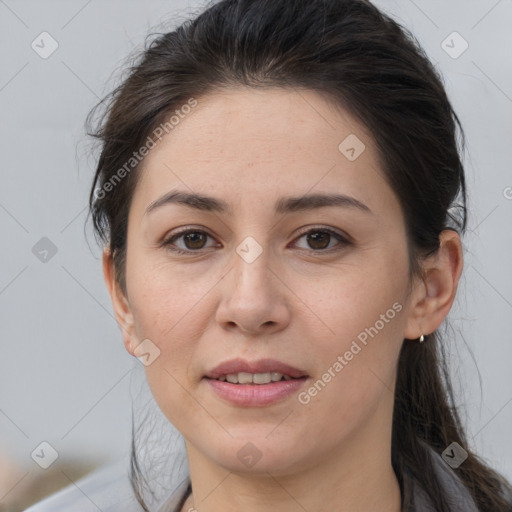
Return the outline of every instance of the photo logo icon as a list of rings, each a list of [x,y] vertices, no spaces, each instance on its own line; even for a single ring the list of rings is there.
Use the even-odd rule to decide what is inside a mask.
[[[57,247],[51,240],[46,237],[42,237],[32,248],[32,252],[42,263],[46,263],[50,261],[57,252]]]
[[[457,59],[469,48],[469,43],[464,39],[460,33],[455,31],[448,35],[446,39],[441,42],[441,48],[453,59]]]
[[[160,353],[160,349],[149,339],[144,339],[134,350],[135,357],[146,366],[150,365],[159,357]]]
[[[443,459],[448,465],[454,469],[458,468],[468,457],[466,450],[456,442],[452,442],[442,453],[441,455]]]
[[[354,134],[350,134],[339,144],[338,148],[341,153],[350,161],[355,161],[364,151],[366,147],[364,143]]]
[[[47,441],[42,442],[35,448],[31,454],[32,459],[43,469],[47,469],[56,461],[58,457],[58,453]]]
[[[262,452],[251,442],[247,442],[237,453],[237,457],[243,464],[249,468],[252,468],[262,457]]]
[[[248,236],[240,243],[236,249],[236,251],[242,258],[247,263],[251,263],[257,259],[262,253],[263,249],[259,243],[252,237]]]
[[[57,41],[47,32],[43,31],[32,41],[31,46],[34,51],[43,59],[49,58],[57,49],[59,45]]]

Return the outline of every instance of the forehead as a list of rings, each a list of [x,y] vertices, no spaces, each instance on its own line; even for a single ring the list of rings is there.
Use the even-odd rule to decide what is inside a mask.
[[[352,116],[316,92],[308,90],[275,88],[257,89],[242,87],[217,91],[197,99],[197,104],[148,154],[143,162],[140,179],[134,199],[141,208],[170,190],[187,188],[192,192],[221,196],[240,205],[249,198],[260,203],[270,201],[274,204],[276,196],[305,194],[309,191],[340,191],[370,202],[391,193],[380,168],[376,148],[368,130]]]

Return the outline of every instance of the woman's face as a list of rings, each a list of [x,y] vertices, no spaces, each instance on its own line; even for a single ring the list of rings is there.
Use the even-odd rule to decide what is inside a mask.
[[[399,350],[411,324],[406,234],[404,220],[397,198],[383,177],[373,139],[352,116],[335,109],[315,92],[278,89],[255,90],[238,88],[207,95],[148,153],[129,213],[126,263],[127,313],[133,324],[132,337],[124,341],[132,354],[145,355],[147,379],[160,409],[185,437],[188,447],[212,462],[232,471],[270,471],[281,474],[315,465],[319,461],[360,447],[363,442],[377,445],[390,439],[394,378]],[[221,382],[207,377],[218,365],[238,359],[219,373],[237,373],[240,368],[260,374],[293,372],[286,366],[294,368],[302,378],[266,384]],[[207,195],[210,201],[168,202],[148,208],[167,193]],[[337,202],[310,198],[317,195],[342,196]],[[258,375],[255,380],[265,382],[269,375]],[[274,361],[258,367],[258,362],[270,359]]]

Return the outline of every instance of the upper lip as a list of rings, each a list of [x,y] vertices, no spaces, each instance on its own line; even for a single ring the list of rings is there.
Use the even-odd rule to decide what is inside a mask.
[[[238,358],[221,363],[207,373],[204,377],[214,379],[231,374],[236,374],[240,372],[245,372],[253,374],[260,373],[275,372],[295,378],[299,378],[307,375],[304,371],[274,359],[262,359],[251,362]]]

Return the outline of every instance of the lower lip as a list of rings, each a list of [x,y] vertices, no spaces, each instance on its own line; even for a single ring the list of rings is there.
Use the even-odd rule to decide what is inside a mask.
[[[295,393],[302,387],[307,379],[307,377],[303,377],[297,379],[277,381],[266,384],[233,384],[226,381],[221,381],[214,379],[206,378],[207,382],[220,397],[235,405],[246,406],[264,406],[278,402]]]

